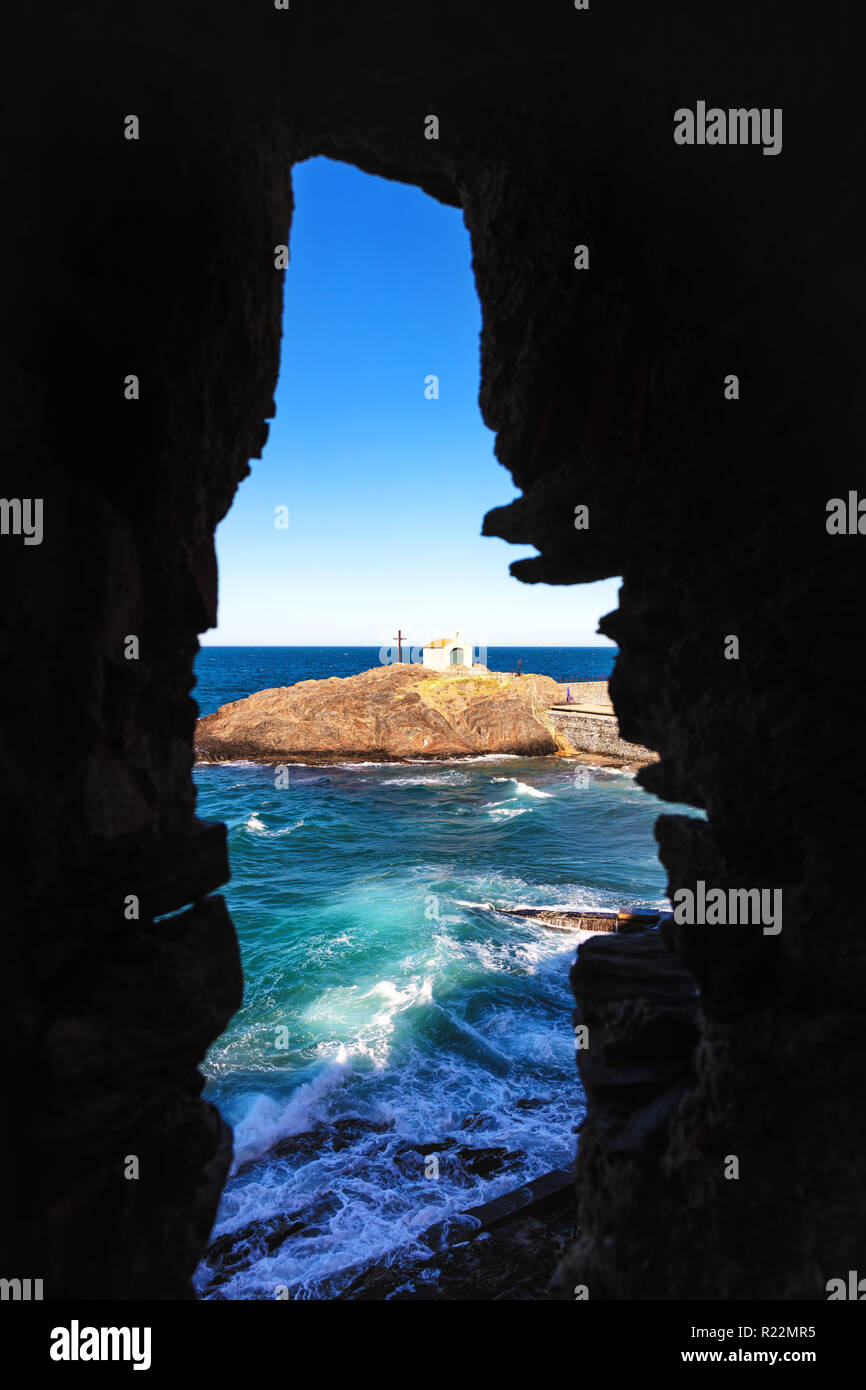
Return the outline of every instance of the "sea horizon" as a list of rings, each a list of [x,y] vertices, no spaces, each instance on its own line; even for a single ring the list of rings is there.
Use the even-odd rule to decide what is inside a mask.
[[[244,698],[260,690],[290,685],[305,680],[353,676],[381,664],[396,664],[396,642],[393,646],[394,662],[379,662],[382,646],[327,644],[312,645],[300,644],[260,646],[253,644],[204,645],[195,657],[196,683],[192,692],[202,716],[212,713],[222,705]],[[523,673],[547,675],[561,683],[609,679],[619,648],[608,646],[547,647],[522,645],[506,647],[488,645],[486,666],[491,670],[517,670],[518,659]],[[403,648],[403,664],[413,664],[406,660],[407,647]],[[233,659],[231,653],[244,654]]]

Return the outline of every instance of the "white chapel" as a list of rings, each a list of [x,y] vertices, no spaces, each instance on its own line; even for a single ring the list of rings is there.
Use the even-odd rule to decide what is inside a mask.
[[[473,664],[473,649],[471,643],[466,641],[462,632],[458,630],[451,636],[433,640],[422,648],[422,662],[423,666],[442,671],[455,667],[471,668]]]

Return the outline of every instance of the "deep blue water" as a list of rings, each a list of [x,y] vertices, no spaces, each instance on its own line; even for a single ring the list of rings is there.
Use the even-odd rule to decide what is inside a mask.
[[[241,942],[246,983],[243,1007],[205,1059],[206,1092],[235,1127],[235,1165],[217,1217],[217,1234],[278,1214],[298,1214],[299,1233],[238,1269],[221,1293],[233,1299],[266,1294],[282,1283],[303,1297],[311,1282],[362,1260],[412,1248],[425,1227],[550,1169],[571,1163],[583,1101],[575,1069],[568,974],[576,938],[495,911],[516,904],[665,905],[664,879],[651,830],[659,805],[626,774],[581,766],[575,759],[487,757],[452,763],[296,766],[287,789],[275,788],[273,768],[239,763],[196,768],[200,815],[227,821],[233,878],[225,890]],[[375,664],[378,653],[368,648],[205,648],[197,660],[203,713],[258,689],[323,675],[349,675]],[[490,668],[536,671],[563,679],[604,678],[612,665],[612,649],[491,649]],[[507,1170],[482,1180],[443,1162],[438,1179],[405,1152],[406,1141],[450,1147],[503,1146],[512,1157]],[[274,1143],[319,1127],[319,1141],[274,1155]],[[349,1130],[335,1123],[350,1119],[375,1122]]]

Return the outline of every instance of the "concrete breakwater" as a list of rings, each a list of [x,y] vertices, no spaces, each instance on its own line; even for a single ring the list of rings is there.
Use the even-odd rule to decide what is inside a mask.
[[[629,742],[620,736],[618,722],[611,706],[595,706],[563,703],[552,706],[548,712],[548,717],[561,743],[566,742],[575,753],[588,753],[608,759],[644,764],[658,761],[658,754],[645,746]]]

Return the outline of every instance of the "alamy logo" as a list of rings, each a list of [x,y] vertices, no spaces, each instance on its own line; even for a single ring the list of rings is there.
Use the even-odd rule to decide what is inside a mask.
[[[679,924],[737,925],[762,924],[764,935],[777,935],[782,929],[782,889],[733,889],[707,888],[704,880],[697,880],[695,891],[685,888],[676,890],[673,896],[674,909],[673,914],[674,921]]]
[[[847,1282],[841,1277],[832,1278],[826,1283],[827,1301],[851,1300],[856,1301],[866,1301],[866,1278],[859,1278],[858,1271],[849,1270]]]
[[[0,1301],[41,1301],[43,1297],[43,1279],[0,1278]]]
[[[0,498],[0,534],[5,535],[12,534],[18,536],[24,534],[24,545],[40,545],[43,538],[43,499]]]
[[[697,101],[695,112],[688,108],[678,108],[674,114],[674,141],[679,145],[763,145],[763,155],[777,155],[782,150],[782,108],[708,108],[704,101]]]
[[[151,1364],[151,1328],[106,1327],[80,1326],[78,1320],[72,1320],[70,1327],[55,1327],[51,1333],[50,1358],[56,1361],[132,1361],[134,1370],[148,1370]]]
[[[835,497],[827,501],[826,508],[828,515],[826,521],[826,532],[831,535],[846,535],[866,534],[866,498],[860,499],[857,492],[853,490],[848,493],[847,504],[845,499]]]

